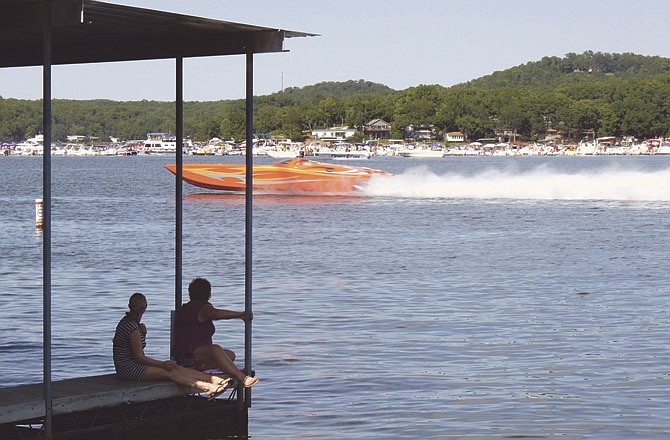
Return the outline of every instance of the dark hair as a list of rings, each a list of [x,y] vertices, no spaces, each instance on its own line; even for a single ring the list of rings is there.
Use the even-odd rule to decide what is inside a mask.
[[[211,284],[207,279],[198,277],[192,280],[188,287],[189,296],[191,300],[209,300],[211,296]]]
[[[143,294],[139,292],[134,292],[129,299],[128,308],[129,306],[129,312],[126,312],[126,316],[131,317],[138,320],[141,314],[139,309],[145,309],[147,304],[146,298]]]

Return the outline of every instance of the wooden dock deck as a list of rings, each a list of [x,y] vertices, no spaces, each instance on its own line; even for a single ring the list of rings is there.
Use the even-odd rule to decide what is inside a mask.
[[[56,381],[52,383],[52,403],[54,423],[54,439],[89,439],[95,433],[95,439],[146,439],[159,432],[161,438],[198,438],[195,431],[202,431],[204,438],[214,435],[243,434],[247,431],[248,411],[234,399],[217,399],[211,402],[197,395],[194,390],[179,386],[171,382],[129,382],[120,380],[113,374]],[[0,438],[5,439],[41,438],[41,424],[45,416],[42,384],[29,384],[0,389]]]

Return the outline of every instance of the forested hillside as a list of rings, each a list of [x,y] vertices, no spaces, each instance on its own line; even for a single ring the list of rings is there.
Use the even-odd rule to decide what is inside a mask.
[[[656,56],[645,56],[628,53],[620,54],[615,54],[587,51],[582,54],[568,53],[563,58],[555,57],[544,57],[540,61],[532,62],[488,75],[478,79],[468,82],[467,86],[479,88],[524,87],[532,87],[542,89],[554,88],[562,85],[605,80],[612,77],[627,78],[646,78],[657,75],[670,73],[670,59]]]
[[[299,88],[296,87],[288,88],[283,91],[268,96],[268,101],[277,100],[284,102],[288,101],[296,103],[302,101],[308,101],[315,105],[319,103],[321,99],[328,97],[348,98],[358,95],[385,95],[392,94],[394,90],[384,85],[379,84],[362,80],[355,81],[352,80],[344,82],[322,82],[318,84]]]
[[[670,136],[670,59],[629,54],[610,54],[586,52],[582,54],[567,54],[564,58],[548,57],[448,88],[438,85],[420,85],[400,91],[366,81],[326,82],[300,88],[292,88],[255,99],[255,131],[303,140],[311,129],[344,125],[361,126],[372,119],[381,118],[392,124],[394,138],[401,138],[406,126],[430,126],[437,135],[460,130],[470,139],[494,136],[499,130],[513,130],[523,140],[543,139],[550,129],[559,131],[566,141],[579,140],[587,134],[621,136],[629,135],[644,138]],[[137,101],[131,102],[54,100],[54,139],[64,139],[68,135],[96,136],[105,141],[111,136],[127,139],[142,139],[151,131],[174,131],[174,106],[171,102]],[[244,138],[245,109],[243,100],[209,102],[186,102],[184,108],[184,133],[193,139],[205,141],[213,137],[239,140]],[[39,133],[41,128],[41,102],[0,98],[0,142],[16,142]]]

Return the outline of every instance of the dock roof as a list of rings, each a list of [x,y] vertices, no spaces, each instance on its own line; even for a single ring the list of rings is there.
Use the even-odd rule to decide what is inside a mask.
[[[315,34],[244,24],[114,4],[91,0],[51,0],[52,46],[52,64],[71,64],[210,56],[247,54],[250,48],[253,53],[282,52],[284,38],[315,36]],[[41,66],[42,62],[44,0],[0,0],[0,67]]]

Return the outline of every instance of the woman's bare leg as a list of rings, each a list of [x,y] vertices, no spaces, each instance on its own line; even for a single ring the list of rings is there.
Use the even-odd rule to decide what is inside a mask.
[[[239,381],[244,379],[245,376],[243,372],[239,370],[223,348],[216,344],[213,345],[201,346],[195,349],[193,353],[196,363],[202,363],[205,369],[212,369],[217,368],[223,371]]]
[[[228,349],[222,348],[225,354],[229,357],[231,361],[234,361],[236,359],[236,355],[233,351]]]
[[[244,372],[237,368],[233,361],[228,354],[233,352],[224,349],[216,344],[207,346],[201,346],[195,349],[193,353],[196,362],[202,363],[205,369],[209,369],[218,368],[237,380],[241,384],[246,387],[253,386],[259,379],[247,376]]]
[[[221,390],[221,386],[228,384],[225,379],[211,375],[207,375],[198,371],[182,367],[178,365],[174,365],[172,369],[168,370],[158,367],[149,366],[142,379],[143,380],[170,380],[180,385],[195,388],[206,393],[211,394]]]

